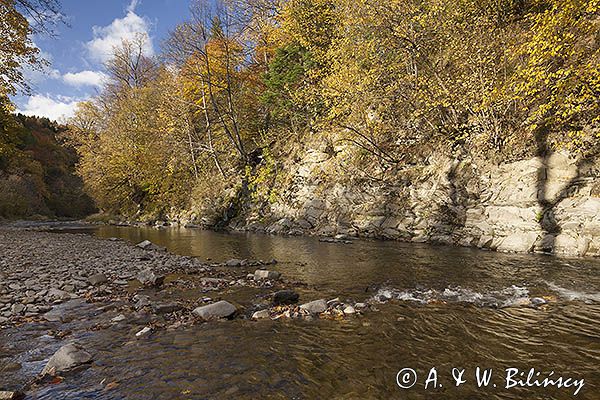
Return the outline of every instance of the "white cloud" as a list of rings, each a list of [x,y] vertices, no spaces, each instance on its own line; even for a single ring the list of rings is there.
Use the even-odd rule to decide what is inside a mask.
[[[81,72],[73,73],[67,73],[62,77],[64,82],[69,85],[78,87],[85,86],[103,87],[107,80],[107,76],[103,72],[86,70]]]
[[[77,105],[80,100],[63,96],[59,96],[55,99],[45,95],[35,95],[28,98],[27,103],[16,111],[25,115],[34,116],[46,117],[52,120],[62,122],[73,116]]]
[[[139,0],[131,0],[131,1],[126,10],[127,10],[128,13],[131,12],[133,13],[137,7],[139,3]]]
[[[138,0],[132,0],[127,9],[126,17],[114,19],[108,26],[102,27],[94,26],[93,31],[94,39],[86,43],[87,48],[90,58],[97,61],[104,62],[108,60],[112,54],[113,48],[120,46],[124,39],[132,39],[138,34],[144,34],[148,36],[148,40],[144,49],[145,55],[153,55],[154,53],[152,42],[149,37],[149,31],[150,27],[148,21],[136,14],[134,10],[138,3]]]

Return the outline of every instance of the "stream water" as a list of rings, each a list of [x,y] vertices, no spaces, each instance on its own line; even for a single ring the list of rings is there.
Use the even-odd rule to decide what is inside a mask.
[[[507,387],[506,368],[524,370],[523,382],[531,367],[539,380],[548,376],[581,379],[585,382],[576,398],[600,400],[600,262],[593,259],[563,259],[539,255],[509,255],[464,248],[374,241],[356,241],[351,245],[323,243],[313,238],[224,233],[178,228],[157,229],[101,226],[90,232],[101,237],[119,237],[135,243],[147,239],[179,254],[226,262],[229,258],[278,259],[277,269],[286,277],[308,283],[301,292],[301,301],[335,297],[375,303],[377,310],[339,321],[324,320],[226,321],[207,323],[170,331],[160,331],[145,340],[132,340],[132,333],[139,327],[121,323],[100,331],[89,330],[95,315],[93,304],[77,310],[83,316],[61,326],[62,330],[72,330],[96,354],[93,366],[57,384],[43,387],[28,397],[34,399],[278,399],[573,399],[576,387]],[[25,372],[35,373],[61,344],[46,335],[48,326],[27,325],[0,332],[0,343],[11,340],[10,350]],[[417,374],[417,383],[407,390],[398,386],[399,370],[411,367]],[[489,386],[477,387],[476,367],[494,370]],[[536,296],[550,301],[541,307],[520,306]],[[452,376],[453,368],[464,369],[463,384],[457,387]],[[424,383],[435,366],[438,380]],[[0,372],[11,379],[18,379],[16,373]],[[107,391],[106,382],[119,382]],[[77,308],[81,303],[62,306]]]

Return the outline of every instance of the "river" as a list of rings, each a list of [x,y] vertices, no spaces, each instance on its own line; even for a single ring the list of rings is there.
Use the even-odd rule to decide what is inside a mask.
[[[392,242],[358,240],[349,245],[319,242],[316,238],[216,232],[179,228],[162,229],[102,226],[87,231],[102,238],[119,237],[134,243],[148,239],[174,253],[218,261],[233,259],[278,259],[277,269],[286,277],[306,283],[299,291],[303,302],[322,297],[373,303],[375,310],[341,320],[299,320],[253,321],[241,319],[200,324],[182,329],[160,331],[145,340],[132,340],[132,327],[122,324],[102,330],[88,330],[85,319],[74,320],[63,327],[74,331],[96,351],[96,362],[89,368],[59,384],[40,388],[31,399],[260,399],[572,399],[575,387],[507,387],[506,368],[517,368],[526,374],[533,367],[541,380],[550,374],[586,381],[576,398],[600,400],[600,262],[593,259],[563,259],[549,256],[503,254],[473,249]],[[26,370],[39,369],[42,362],[35,349],[51,346],[42,326],[26,325],[1,333],[0,340],[14,340],[22,351],[21,362]],[[397,384],[398,372],[409,367],[418,375],[416,385],[405,389]],[[477,387],[476,368],[493,370],[492,380],[487,386]],[[539,307],[520,306],[536,296],[549,302]],[[464,370],[464,383],[456,387],[452,369]],[[106,390],[106,382],[117,382],[111,390]]]

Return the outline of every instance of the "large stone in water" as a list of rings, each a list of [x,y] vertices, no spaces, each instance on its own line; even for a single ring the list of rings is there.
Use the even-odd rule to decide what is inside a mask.
[[[138,247],[144,249],[146,249],[152,246],[153,244],[152,242],[148,240],[144,240],[136,245]]]
[[[296,303],[299,299],[299,294],[292,290],[283,290],[276,292],[273,296],[273,305],[287,305]]]
[[[256,280],[261,279],[278,279],[281,275],[280,273],[276,271],[262,270],[256,270],[254,274],[254,277]]]
[[[193,314],[205,320],[224,318],[232,316],[237,310],[235,306],[227,301],[222,300],[205,306],[199,307],[193,310]]]
[[[308,303],[306,303],[300,306],[300,308],[312,314],[316,314],[321,313],[327,310],[327,302],[323,299],[318,299],[320,300],[315,300]]]
[[[60,348],[50,359],[42,371],[41,376],[50,375],[54,376],[60,373],[71,371],[86,364],[89,364],[92,360],[92,356],[80,346],[74,343],[70,343]]]

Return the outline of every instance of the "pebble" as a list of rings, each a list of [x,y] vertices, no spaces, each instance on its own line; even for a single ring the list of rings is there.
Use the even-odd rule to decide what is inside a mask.
[[[150,335],[152,331],[153,330],[149,327],[145,327],[139,331],[135,334],[136,338],[142,338]]]
[[[93,285],[93,286],[97,286],[105,283],[108,282],[108,278],[103,274],[94,274],[88,278],[89,283]],[[68,291],[67,287],[64,289]]]
[[[120,314],[111,319],[112,322],[121,322],[127,319],[126,318],[123,314],[122,314]]]
[[[351,314],[355,314],[356,312],[355,308],[351,306],[348,306],[343,309],[344,314],[348,314],[347,315]]]
[[[257,320],[261,319],[265,319],[270,318],[270,314],[269,310],[265,310],[262,310],[254,312],[252,316],[252,319]]]

